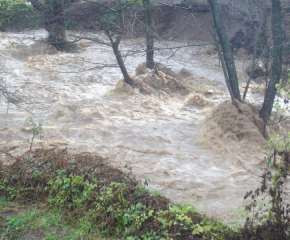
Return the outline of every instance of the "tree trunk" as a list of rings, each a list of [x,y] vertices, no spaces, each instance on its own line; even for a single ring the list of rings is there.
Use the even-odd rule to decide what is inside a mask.
[[[65,30],[64,7],[63,6],[62,0],[45,0],[44,3],[43,3],[38,0],[30,0],[31,3],[35,9],[39,11],[42,15],[44,19],[45,27],[49,34],[48,39],[48,44],[50,44],[54,46],[59,50],[66,50],[67,44],[67,42]]]
[[[280,0],[272,0],[272,31],[274,47],[273,52],[273,56],[272,71],[270,75],[270,81],[266,91],[262,108],[260,112],[260,118],[262,118],[265,124],[269,120],[272,110],[277,90],[275,85],[279,83],[281,77],[282,67],[282,48],[283,50],[282,43],[282,21],[281,8],[281,4]]]
[[[61,0],[46,0],[45,2],[46,10],[44,16],[45,24],[45,28],[49,33],[48,39],[48,43],[54,46],[59,50],[65,50],[67,42],[65,30],[65,25],[64,10],[63,5]]]
[[[232,88],[231,88],[229,79],[228,74],[225,63],[224,59],[222,55],[222,51],[221,51],[219,43],[217,39],[215,38],[214,38],[216,43],[218,54],[222,67],[226,83],[227,86],[231,97],[232,102],[236,101],[235,100],[235,98],[232,91]]]
[[[261,22],[259,23],[257,31],[255,34],[254,39],[254,47],[253,54],[252,67],[249,75],[248,78],[244,93],[243,94],[243,101],[245,100],[250,83],[251,82],[254,71],[254,69],[257,63],[257,57],[259,49],[259,45],[261,42],[261,37],[264,31],[265,32],[266,32],[267,24],[267,16],[268,14],[266,8],[266,2],[263,0],[263,1],[259,3],[260,11]],[[265,41],[264,39],[263,42]]]
[[[125,82],[133,87],[134,87],[134,83],[130,77],[127,71],[123,58],[119,49],[119,45],[123,36],[125,27],[124,26],[124,18],[122,6],[122,2],[121,0],[117,0],[118,14],[119,21],[118,26],[118,30],[117,35],[115,41],[110,33],[110,30],[108,25],[105,29],[105,32],[109,39],[115,56],[118,64],[122,73]]]
[[[217,1],[218,0],[208,0],[209,3],[212,11],[213,18],[215,30],[216,30],[222,50],[222,56],[224,59],[225,64],[229,81],[230,88],[229,91],[232,91],[234,98],[238,100],[239,101],[241,101],[241,97],[239,89],[239,84],[237,75],[235,65],[231,48],[225,28],[222,19],[219,7]]]
[[[128,73],[124,62],[121,54],[118,48],[118,44],[113,43],[112,46],[114,53],[115,56],[121,71],[124,78],[124,81],[128,84],[132,86],[134,86],[134,82],[131,79]]]
[[[154,57],[154,28],[153,24],[151,11],[150,0],[143,0],[143,5],[145,10],[146,22],[146,67],[150,69],[154,69],[155,68]]]

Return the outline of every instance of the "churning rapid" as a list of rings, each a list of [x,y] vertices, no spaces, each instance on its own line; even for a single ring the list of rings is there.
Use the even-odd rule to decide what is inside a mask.
[[[77,50],[73,53],[56,52],[41,41],[47,36],[44,30],[21,33],[0,33],[1,82],[12,91],[17,90],[22,97],[21,108],[1,102],[0,138],[2,150],[17,154],[29,149],[32,132],[27,117],[32,116],[34,123],[43,123],[44,139],[35,141],[34,147],[65,147],[74,152],[88,152],[106,157],[111,164],[123,167],[127,172],[130,168],[138,180],[150,179],[149,187],[162,191],[165,196],[177,203],[191,203],[199,210],[217,218],[227,218],[231,216],[232,209],[241,205],[246,191],[256,188],[260,180],[256,175],[260,175],[264,157],[262,146],[266,143],[259,131],[257,121],[250,107],[244,105],[238,110],[225,101],[229,99],[224,83],[222,71],[218,64],[217,56],[209,55],[207,47],[192,47],[173,52],[169,50],[160,50],[155,59],[176,72],[177,80],[189,89],[189,94],[185,96],[172,92],[158,91],[153,94],[142,94],[136,89],[132,89],[119,82],[121,78],[120,70],[115,66],[115,60],[110,47],[83,40],[77,43]],[[143,53],[126,55],[126,64],[131,75],[135,75],[135,68],[146,59]],[[130,49],[144,44],[142,39],[137,40],[124,40],[124,54]],[[161,47],[179,44],[172,42],[160,42]],[[240,76],[242,63],[238,63]]]

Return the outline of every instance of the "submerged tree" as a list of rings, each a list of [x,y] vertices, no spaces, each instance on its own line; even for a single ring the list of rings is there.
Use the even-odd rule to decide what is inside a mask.
[[[146,67],[150,69],[154,69],[155,68],[154,55],[154,32],[155,34],[154,28],[151,11],[151,7],[150,0],[143,0],[143,4],[145,12],[146,30]]]
[[[270,76],[270,80],[268,85],[266,91],[262,108],[260,112],[260,117],[266,125],[270,117],[272,110],[275,98],[277,91],[276,86],[279,82],[281,78],[282,72],[283,41],[282,21],[281,4],[281,0],[272,0],[272,25],[273,47],[271,53],[272,62],[271,67]],[[222,59],[222,64],[224,61],[224,70],[225,78],[229,80],[227,83],[231,97],[241,101],[239,89],[239,85],[236,71],[230,44],[222,20],[219,7],[217,0],[208,0],[212,11],[215,29],[217,33],[220,45],[222,50],[220,55]],[[256,48],[254,51],[254,59],[256,54],[257,50]],[[258,41],[256,36],[255,47]],[[265,25],[265,23],[263,22],[260,24]],[[260,33],[258,32],[256,35]]]
[[[30,0],[30,2],[36,10],[40,12],[40,13],[43,17],[44,21],[44,27],[48,32],[49,34],[48,39],[48,43],[57,48],[55,49],[62,50],[66,50],[67,44],[65,29],[64,6],[64,4],[68,1],[64,0],[43,0],[45,1],[37,0]]]
[[[250,4],[249,7],[250,9],[252,6],[252,10],[249,11],[250,19],[246,25],[248,34],[246,34],[244,46],[247,49],[248,53],[252,53],[252,63],[246,68],[246,72],[248,76],[248,78],[245,89],[243,95],[243,102],[246,98],[247,92],[249,88],[251,81],[256,77],[260,76],[267,75],[268,69],[267,64],[268,66],[267,60],[265,63],[266,68],[264,71],[264,65],[261,61],[257,61],[259,57],[263,56],[267,51],[269,47],[269,42],[267,37],[267,20],[268,16],[267,7],[267,3],[263,0],[259,0]],[[258,20],[255,20],[255,15],[258,15]],[[255,12],[258,5],[258,13]],[[263,71],[256,71],[260,68]]]
[[[223,59],[221,59],[224,64],[224,73],[227,84],[229,91],[230,92],[232,97],[232,101],[236,100],[241,101],[241,97],[239,89],[239,84],[236,69],[232,52],[231,47],[222,19],[219,7],[217,0],[208,0],[208,2],[211,8],[212,12],[214,25],[216,32],[218,36],[219,42],[221,46],[221,52],[220,57]]]
[[[124,7],[121,0],[116,0],[116,3],[114,7],[107,7],[107,11],[105,12],[102,20],[105,33],[109,39],[112,48],[116,59],[126,83],[132,86],[134,86],[134,84],[132,80],[129,75],[126,67],[121,53],[119,49],[119,46],[125,32],[124,14],[123,9]],[[114,34],[116,34],[116,36],[114,39]]]
[[[262,108],[260,112],[260,116],[265,123],[269,120],[272,110],[277,90],[276,86],[279,82],[281,78],[282,68],[283,43],[282,40],[283,34],[282,25],[281,2],[280,0],[272,0],[272,25],[273,45],[274,43],[273,50],[273,60],[271,68],[272,70],[270,74],[270,81],[266,91]]]

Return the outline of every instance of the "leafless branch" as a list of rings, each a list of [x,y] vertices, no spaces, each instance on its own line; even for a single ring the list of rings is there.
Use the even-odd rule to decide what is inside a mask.
[[[95,4],[100,5],[106,8],[111,12],[119,12],[119,9],[116,9],[112,8],[105,4],[101,2],[92,1],[88,0],[84,0],[84,2],[87,2]]]
[[[12,104],[21,109],[23,109],[28,112],[32,114],[24,105],[29,105],[29,103],[25,101],[25,97],[20,91],[16,90],[10,90],[6,83],[3,79],[0,79],[0,94],[3,96],[7,103],[7,107],[6,114],[8,114],[10,104]]]
[[[157,51],[168,50],[175,53],[179,50],[185,48],[196,46],[200,46],[215,45],[215,43],[214,42],[211,42],[207,43],[199,43],[183,45],[167,47],[154,47],[154,51]],[[135,54],[142,53],[146,52],[146,49],[142,48],[140,48],[136,50],[126,50],[126,57],[130,56]]]
[[[111,68],[118,68],[118,65],[116,64],[107,64],[97,63],[101,66],[97,66],[83,70],[73,71],[67,71],[63,72],[61,71],[57,71],[57,73],[64,74],[73,74],[86,72],[91,71],[96,69]]]
[[[75,40],[71,42],[77,42],[83,40],[87,40],[98,43],[104,45],[111,47],[112,47],[112,45],[97,38],[93,38],[81,36],[74,35],[70,35],[71,37],[75,37]]]

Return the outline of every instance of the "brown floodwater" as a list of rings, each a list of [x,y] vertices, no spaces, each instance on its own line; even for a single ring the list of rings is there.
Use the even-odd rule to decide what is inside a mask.
[[[78,42],[78,51],[74,53],[60,53],[49,55],[49,50],[46,45],[40,42],[47,35],[44,30],[21,33],[0,33],[0,59],[2,79],[11,90],[18,90],[29,104],[18,103],[30,112],[2,102],[0,110],[0,143],[3,148],[14,154],[18,154],[29,149],[29,141],[31,137],[31,126],[27,120],[30,115],[34,122],[43,124],[43,140],[35,140],[35,147],[66,147],[73,152],[88,152],[105,157],[114,165],[131,169],[136,178],[141,180],[150,179],[149,187],[159,190],[167,197],[177,203],[191,203],[199,210],[214,217],[226,219],[232,216],[232,210],[241,206],[246,191],[257,188],[260,180],[256,175],[261,173],[265,156],[261,147],[264,141],[254,124],[250,110],[246,108],[244,116],[225,102],[218,108],[219,103],[229,100],[224,81],[222,71],[218,64],[217,55],[198,54],[201,47],[183,49],[173,54],[167,50],[159,51],[156,55],[156,59],[177,72],[181,70],[178,81],[191,86],[192,94],[202,100],[202,103],[176,94],[157,93],[152,95],[143,95],[137,90],[116,89],[116,85],[121,78],[120,70],[116,67],[103,67],[99,64],[116,64],[110,47],[86,41]],[[133,75],[138,64],[144,61],[144,53],[126,56],[129,74]],[[137,49],[143,44],[141,39],[124,41],[122,48],[125,52],[133,46]],[[262,98],[259,94],[251,94],[249,100],[257,102]],[[159,42],[159,46],[179,45],[175,42]],[[242,77],[242,62],[237,62],[239,74]]]

